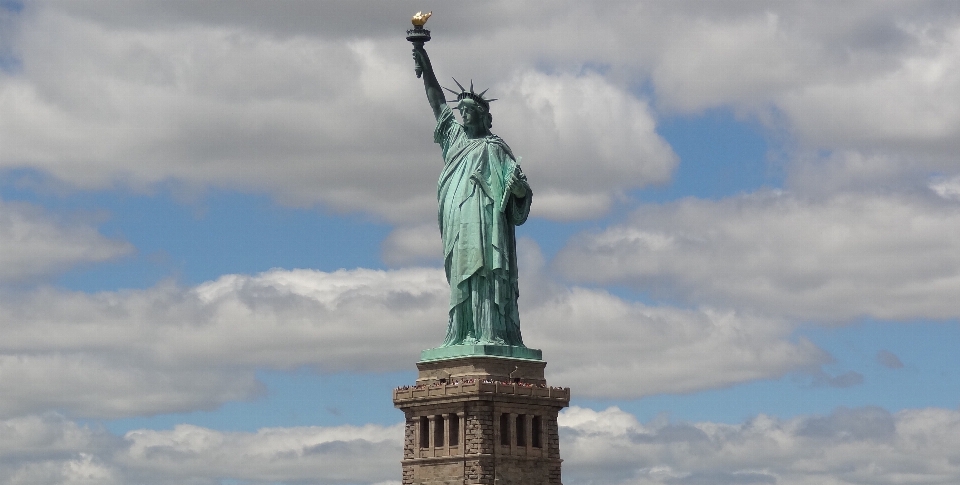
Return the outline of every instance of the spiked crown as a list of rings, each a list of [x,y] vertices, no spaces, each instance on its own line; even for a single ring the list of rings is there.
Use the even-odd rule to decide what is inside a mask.
[[[475,93],[472,80],[471,79],[469,91],[468,91],[453,77],[454,81],[461,90],[458,92],[445,87],[443,88],[456,95],[456,99],[447,101],[448,103],[459,102],[465,99],[470,99],[479,105],[483,107],[485,111],[489,113],[489,103],[496,100],[496,98],[487,99],[483,97],[487,90],[485,90],[480,93]]]

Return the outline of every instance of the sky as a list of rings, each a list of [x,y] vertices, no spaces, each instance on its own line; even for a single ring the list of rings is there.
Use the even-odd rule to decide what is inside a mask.
[[[472,81],[492,97],[493,129],[520,158],[534,193],[531,217],[518,231],[521,327],[526,345],[543,350],[549,384],[572,388],[571,406],[559,415],[564,484],[602,485],[778,484],[875,485],[960,483],[960,74],[960,3],[949,1],[520,2],[75,0],[63,2],[0,0],[0,484],[399,484],[403,415],[391,405],[391,389],[414,382],[420,350],[440,345],[445,335],[447,288],[442,269],[434,190],[443,160],[432,138],[434,122],[404,37],[412,13],[431,10],[429,52],[441,84]]]

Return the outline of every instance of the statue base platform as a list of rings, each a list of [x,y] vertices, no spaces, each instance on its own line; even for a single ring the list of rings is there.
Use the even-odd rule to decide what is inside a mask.
[[[535,385],[545,385],[544,370],[547,362],[541,360],[521,359],[492,356],[465,356],[449,359],[417,362],[419,373],[417,385],[446,383],[467,380],[494,381],[506,383],[519,383]]]
[[[533,349],[521,346],[486,344],[468,344],[464,345],[454,345],[423,350],[421,353],[421,362],[426,362],[474,356],[485,356],[532,360],[538,361],[542,360],[542,351],[538,349]]]

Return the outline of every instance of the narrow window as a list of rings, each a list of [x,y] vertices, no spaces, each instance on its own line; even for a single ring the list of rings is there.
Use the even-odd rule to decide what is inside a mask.
[[[542,448],[541,436],[542,432],[541,427],[541,416],[535,415],[532,419],[532,446],[536,448]]]
[[[451,413],[448,417],[450,425],[449,434],[449,444],[451,447],[455,447],[459,445],[459,433],[460,435],[459,426],[459,417],[456,413]]]
[[[438,415],[435,417],[434,430],[434,447],[442,447],[444,443],[444,422],[443,415]]]
[[[421,416],[419,420],[419,440],[420,448],[429,448],[429,419],[425,416]]]
[[[500,444],[504,446],[509,446],[510,442],[509,423],[509,414],[503,413],[500,417]]]
[[[521,414],[517,415],[516,422],[516,427],[517,447],[527,447],[525,419],[527,415]]]

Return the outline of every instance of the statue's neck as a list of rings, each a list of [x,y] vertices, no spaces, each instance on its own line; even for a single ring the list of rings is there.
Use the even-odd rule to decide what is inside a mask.
[[[465,126],[464,128],[465,134],[467,138],[472,139],[483,138],[491,134],[487,128],[483,127],[473,127]]]

